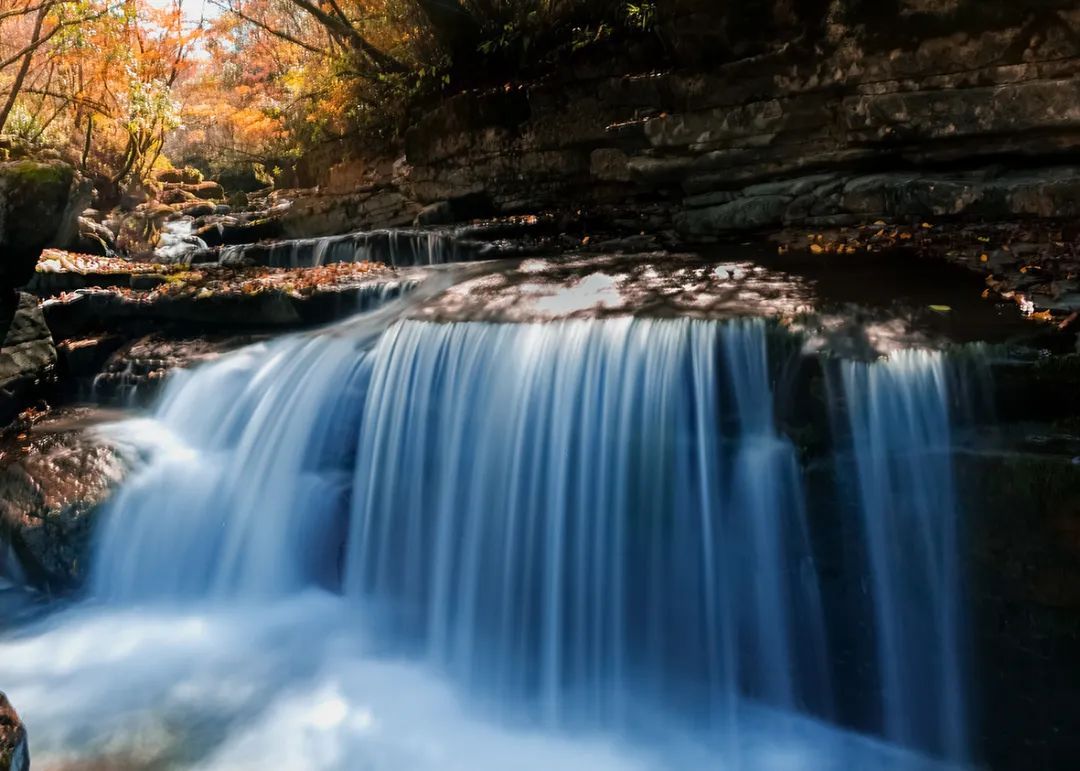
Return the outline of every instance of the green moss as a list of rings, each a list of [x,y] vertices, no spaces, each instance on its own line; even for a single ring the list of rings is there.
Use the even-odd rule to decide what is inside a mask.
[[[29,160],[20,160],[0,168],[0,175],[9,179],[13,187],[18,186],[19,188],[57,186],[66,190],[70,185],[73,179],[73,169],[65,164],[55,163],[45,163]]]

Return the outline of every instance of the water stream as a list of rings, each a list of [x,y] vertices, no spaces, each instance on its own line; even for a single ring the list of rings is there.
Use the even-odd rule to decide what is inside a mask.
[[[310,267],[342,262],[379,262],[395,268],[438,265],[482,258],[484,243],[457,238],[453,231],[410,229],[389,229],[359,232],[327,237],[274,241],[265,243],[229,245],[221,247],[219,258],[223,264],[232,264],[250,260],[259,264],[281,268]]]
[[[833,452],[854,450],[855,530],[866,559],[845,580],[866,583],[866,599],[845,618],[828,617],[799,449],[778,427],[774,381],[787,348],[767,322],[624,318],[535,324],[363,322],[252,347],[173,378],[153,414],[110,429],[141,449],[146,466],[120,490],[102,521],[87,600],[0,639],[0,680],[30,727],[35,763],[96,758],[203,768],[521,768],[940,769],[967,759],[957,546],[959,510],[951,488],[949,386],[943,354],[907,351],[882,362],[841,364],[836,425],[847,425]],[[866,624],[876,631],[876,675],[862,685],[874,707],[861,734],[839,724],[829,630],[837,624]]]

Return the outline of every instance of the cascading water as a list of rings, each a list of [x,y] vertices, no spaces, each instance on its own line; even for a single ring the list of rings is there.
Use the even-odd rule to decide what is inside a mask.
[[[955,506],[947,466],[931,454],[949,443],[938,355],[916,353],[873,365],[845,364],[843,383],[858,460],[856,475],[870,575],[868,612],[875,622],[882,657],[878,731],[898,744],[885,744],[834,726],[830,649],[798,451],[776,426],[768,327],[764,322],[621,319],[518,325],[403,321],[367,338],[349,328],[257,346],[174,378],[155,416],[117,429],[143,444],[149,463],[117,496],[102,524],[90,593],[99,604],[0,646],[0,677],[42,744],[61,758],[88,744],[100,755],[118,733],[202,753],[165,759],[202,767],[390,768],[572,768],[919,769],[939,766],[914,750],[960,758],[962,706],[955,615]],[[303,727],[281,748],[281,721]],[[910,680],[938,677],[944,698],[930,704],[935,685]],[[59,682],[80,697],[54,703]],[[892,655],[917,657],[889,671]],[[40,656],[60,651],[59,668]],[[443,678],[468,700],[448,695]],[[924,642],[941,654],[920,655]]]
[[[794,449],[773,427],[764,323],[625,320],[604,323],[572,322],[553,325],[400,325],[380,339],[360,437],[349,550],[347,594],[392,602],[403,628],[422,637],[432,654],[505,699],[535,693],[551,721],[619,720],[633,695],[644,692],[722,721],[743,692],[777,706],[829,708],[819,602],[805,530]]]
[[[278,595],[307,586],[323,570],[335,571],[330,538],[344,495],[366,373],[365,358],[348,338],[297,338],[275,345],[248,349],[219,363],[173,379],[155,418],[164,441],[147,470],[122,489],[104,525],[93,580],[93,595],[116,601],[166,597],[190,599],[216,595]]]
[[[931,749],[951,758],[962,759],[966,753],[960,644],[962,610],[959,605],[958,510],[952,471],[948,372],[943,355],[923,351],[901,351],[885,362],[867,366],[846,361],[840,367],[854,462],[854,487],[859,502],[867,569],[872,590],[877,662],[882,696],[881,713],[884,733],[890,740]]]
[[[194,220],[188,216],[167,221],[163,226],[159,243],[155,251],[155,259],[164,263],[180,263],[188,261],[193,253],[207,248],[206,243],[195,234],[195,227]]]
[[[220,260],[226,264],[247,259],[273,267],[295,268],[316,266],[342,262],[378,262],[394,267],[430,266],[478,259],[482,256],[484,244],[457,238],[453,232],[405,229],[364,231],[328,237],[278,241],[268,243],[236,245],[222,247]]]

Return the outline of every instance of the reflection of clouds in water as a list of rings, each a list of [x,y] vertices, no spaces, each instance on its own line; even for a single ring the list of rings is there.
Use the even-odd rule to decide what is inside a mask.
[[[715,268],[714,272],[717,278],[739,281],[747,277],[748,271],[746,266],[734,263],[720,264]]]
[[[804,281],[745,262],[711,262],[692,255],[653,255],[576,259],[528,259],[512,269],[462,282],[416,312],[415,317],[439,320],[543,321],[620,314],[665,315],[687,313],[699,318],[722,318],[785,315],[805,306],[811,293]]]
[[[615,309],[623,307],[624,299],[618,290],[618,282],[615,277],[597,272],[586,276],[567,286],[554,288],[554,293],[551,287],[540,287],[537,298],[533,303],[533,307],[541,313],[557,316],[593,309]]]
[[[847,358],[862,359],[872,359],[912,347],[925,348],[935,347],[934,342],[929,336],[915,328],[908,319],[900,317],[868,319],[853,311],[849,314],[809,314],[790,326],[793,332],[802,334],[804,338],[803,351],[808,354],[827,353]]]
[[[760,316],[777,320],[808,337],[807,353],[827,351],[843,356],[874,358],[905,347],[939,347],[950,338],[952,326],[943,324],[939,314],[927,319],[923,299],[907,300],[899,289],[887,304],[853,302],[822,285],[821,280],[743,260],[708,260],[696,255],[645,254],[562,258],[530,258],[511,268],[464,281],[415,310],[410,317],[436,321],[544,322],[565,319],[608,318],[619,315],[650,317],[687,316],[693,318],[719,320]],[[871,279],[854,274],[850,280],[863,283]]]

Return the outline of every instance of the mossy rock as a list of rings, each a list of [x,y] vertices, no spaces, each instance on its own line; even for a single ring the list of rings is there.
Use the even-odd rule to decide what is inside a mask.
[[[7,163],[0,163],[0,287],[9,288],[22,286],[32,279],[40,252],[52,244],[70,226],[67,221],[75,173],[71,166],[60,162],[40,162],[29,159]]]

